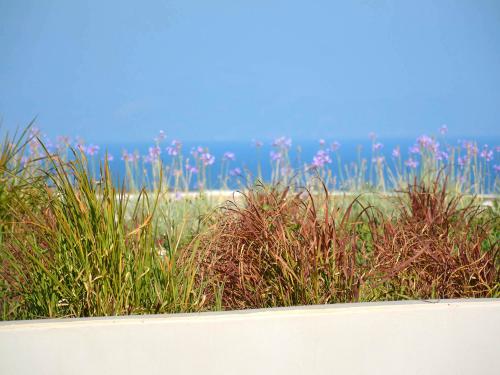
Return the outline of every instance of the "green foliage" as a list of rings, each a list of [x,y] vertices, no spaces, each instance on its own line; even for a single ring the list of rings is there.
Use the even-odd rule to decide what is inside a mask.
[[[108,165],[101,166],[101,181],[97,183],[89,178],[87,164],[84,155],[75,153],[73,161],[66,163],[48,154],[51,166],[50,171],[45,171],[45,184],[38,192],[41,205],[38,210],[31,210],[22,195],[10,197],[9,213],[13,216],[13,226],[2,235],[1,259],[4,266],[1,281],[4,318],[70,317],[190,311],[203,310],[205,282],[195,277],[197,273],[196,265],[192,260],[198,254],[196,249],[186,257],[179,245],[188,240],[181,231],[171,225],[169,229],[170,236],[166,252],[158,232],[160,227],[159,222],[170,222],[162,214],[169,212],[168,203],[163,203],[160,210],[158,203],[159,195],[151,197],[144,191],[132,200],[123,190],[117,191],[112,182]]]
[[[37,158],[23,163],[22,157],[27,143],[39,141],[29,135],[29,127],[23,133],[4,139],[0,153],[0,319],[22,319],[180,312],[362,301],[432,298],[500,297],[499,269],[500,205],[497,197],[480,200],[459,194],[461,188],[440,177],[439,171],[420,180],[413,175],[414,181],[403,193],[381,193],[385,182],[380,178],[380,189],[359,195],[331,193],[317,175],[309,187],[257,184],[221,206],[221,201],[202,192],[178,197],[161,186],[163,166],[158,164],[155,189],[151,191],[114,184],[107,162],[102,163],[97,174],[88,172],[93,168],[82,153],[71,150],[70,158],[52,155],[39,142]]]

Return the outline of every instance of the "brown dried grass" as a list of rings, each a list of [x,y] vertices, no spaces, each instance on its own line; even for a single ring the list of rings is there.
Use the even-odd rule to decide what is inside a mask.
[[[223,308],[232,309],[358,301],[359,290],[363,277],[359,263],[365,256],[365,246],[358,233],[357,226],[362,224],[353,213],[353,207],[358,203],[355,199],[343,212],[331,207],[327,189],[321,196],[314,196],[307,190],[293,195],[288,188],[281,189],[277,186],[269,188],[261,186],[243,195],[243,204],[229,202],[222,210],[212,228],[198,240],[201,246],[207,249],[210,256],[204,260],[202,269],[213,276],[224,288],[222,302]]]
[[[446,191],[447,180],[438,176],[430,186],[420,183],[416,180],[410,185],[396,204],[396,212],[392,220],[385,218],[369,220],[373,242],[370,276],[381,288],[376,292],[383,293],[376,298],[391,299],[410,298],[414,299],[443,298],[491,297],[499,293],[499,272],[497,263],[499,252],[497,235],[499,226],[498,215],[483,216],[485,208],[481,207],[474,198],[468,202],[460,195],[452,196]]]
[[[217,214],[211,227],[194,241],[209,256],[200,260],[201,276],[210,279],[223,288],[221,303],[225,309],[234,309],[377,300],[486,297],[500,296],[498,231],[499,225],[498,215],[487,213],[477,202],[458,195],[452,197],[446,190],[446,179],[439,176],[430,185],[414,181],[392,205],[392,209],[362,206],[358,197],[344,207],[334,206],[326,188],[322,194],[313,194],[306,189],[301,193],[291,193],[288,188],[260,186],[243,195],[242,202],[231,201]]]

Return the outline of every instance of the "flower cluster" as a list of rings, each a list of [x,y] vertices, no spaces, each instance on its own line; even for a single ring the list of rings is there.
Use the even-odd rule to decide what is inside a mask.
[[[359,156],[358,162],[350,161],[349,165],[341,166],[339,150],[341,145],[337,140],[329,143],[327,139],[318,139],[319,146],[312,158],[302,165],[294,165],[290,160],[301,160],[300,153],[297,158],[289,152],[292,146],[292,139],[284,136],[274,139],[269,155],[272,169],[270,173],[272,182],[286,180],[295,175],[308,178],[307,170],[325,168],[321,172],[324,178],[341,188],[363,188],[367,182],[372,183],[385,179],[391,179],[390,185],[396,185],[410,178],[417,177],[431,171],[441,170],[443,166],[454,170],[456,181],[464,181],[469,189],[482,189],[486,185],[485,191],[491,191],[489,187],[498,186],[500,169],[500,145],[494,146],[485,144],[481,147],[473,140],[462,140],[455,146],[449,145],[444,136],[448,131],[448,126],[442,125],[438,130],[441,136],[433,137],[426,134],[420,135],[409,148],[407,152],[399,146],[392,148],[387,155],[393,159],[386,158],[383,145],[374,133],[370,133],[371,144],[369,150],[372,156]],[[134,178],[144,176],[147,181],[152,172],[154,181],[161,158],[172,157],[171,163],[164,164],[165,176],[173,176],[176,184],[180,181],[187,189],[197,185],[203,189],[211,184],[213,173],[209,173],[208,167],[215,165],[216,157],[205,147],[200,146],[192,148],[187,158],[183,158],[181,141],[174,139],[164,147],[159,144],[167,138],[165,132],[161,131],[154,139],[154,143],[143,156],[137,151],[133,153],[123,150],[121,158],[126,164],[127,174]],[[67,151],[71,146],[92,158],[99,154],[102,160],[113,161],[113,154],[102,152],[97,144],[86,144],[83,139],[76,137],[73,141],[68,136],[58,136],[53,150],[66,159],[72,156]],[[19,163],[25,165],[38,160],[43,153],[39,138],[50,153],[52,142],[36,128],[32,128],[29,135],[27,152],[19,157]],[[245,175],[241,167],[233,166],[237,156],[231,151],[225,151],[220,158],[220,173],[218,177],[222,185],[226,187],[230,177],[236,180]],[[333,157],[340,163],[335,174],[330,170]],[[262,141],[252,140],[254,147],[258,149],[264,146]],[[159,163],[148,169],[145,163]],[[88,165],[95,168],[95,159]],[[259,176],[262,170],[259,163],[258,170]],[[301,152],[301,148],[297,146],[297,153]],[[145,164],[138,164],[141,160]],[[373,174],[374,167],[377,173]]]
[[[158,146],[153,146],[148,148],[148,155],[144,156],[144,161],[147,163],[151,163],[159,161],[159,160],[161,153],[161,148]]]
[[[270,157],[272,161],[280,161],[282,158],[282,153],[280,152],[270,151]]]
[[[476,156],[478,152],[478,148],[476,142],[467,140],[463,140],[465,141],[462,141],[462,146],[466,151],[466,153],[470,156]]]
[[[290,149],[292,142],[291,138],[286,137],[282,136],[282,137],[277,138],[273,141],[272,146],[277,147],[281,149]]]
[[[190,153],[194,158],[198,158],[200,154],[201,154],[205,151],[204,150],[202,146],[197,146],[199,147],[193,148],[191,149]]]
[[[485,144],[480,154],[480,157],[484,159],[488,162],[492,161],[494,156],[494,154],[493,150],[489,149],[488,145],[486,144]]]
[[[190,174],[197,174],[198,172],[198,168],[189,164],[190,163],[189,159],[190,158],[186,159],[186,163],[185,165],[186,171]]]
[[[214,156],[208,152],[205,152],[200,155],[200,159],[202,162],[204,166],[208,166],[214,164],[215,160],[215,156]]]
[[[449,155],[448,152],[444,151],[438,151],[436,155],[436,159],[439,161],[447,161],[449,159]]]
[[[126,162],[137,162],[140,158],[139,154],[137,153],[130,153],[126,151],[128,150],[124,150],[122,153],[121,161],[122,160]]]
[[[155,143],[158,144],[162,142],[166,137],[166,133],[162,130],[160,130],[158,136],[154,138]]]
[[[291,138],[286,137],[282,136],[282,137],[277,138],[273,141],[272,146],[276,149],[269,152],[270,158],[272,162],[278,163],[282,161],[287,162],[288,150],[291,148],[292,142]],[[283,166],[280,167],[283,168]]]
[[[421,149],[425,149],[433,153],[437,153],[439,149],[439,142],[438,142],[432,138],[426,135],[423,135],[417,138],[417,142]]]
[[[410,168],[415,169],[418,167],[419,163],[418,161],[410,157],[409,159],[405,161],[405,165]]]
[[[223,160],[226,161],[235,161],[236,159],[235,154],[232,152],[228,152],[230,151],[226,152],[225,152],[223,156]]]
[[[325,164],[329,164],[333,162],[332,161],[327,151],[323,150],[318,150],[312,161],[311,167],[316,168],[320,168],[324,166]]]
[[[168,155],[171,156],[175,156],[179,155],[182,145],[182,143],[178,140],[173,139],[171,143],[171,146],[167,147],[166,150]]]
[[[396,147],[392,150],[392,156],[395,158],[400,158],[401,156],[400,147],[398,146]]]
[[[229,171],[230,176],[235,177],[239,177],[243,175],[241,169],[237,167],[238,168],[235,168]]]
[[[100,147],[98,145],[90,144],[86,149],[86,151],[87,155],[92,156],[97,155],[98,151],[99,153]]]

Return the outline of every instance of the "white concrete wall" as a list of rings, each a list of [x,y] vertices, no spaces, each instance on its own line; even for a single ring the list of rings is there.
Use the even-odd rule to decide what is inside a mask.
[[[244,374],[500,374],[500,299],[489,300],[445,301],[438,302],[373,303],[199,314],[9,322],[0,323],[0,375],[29,374]]]

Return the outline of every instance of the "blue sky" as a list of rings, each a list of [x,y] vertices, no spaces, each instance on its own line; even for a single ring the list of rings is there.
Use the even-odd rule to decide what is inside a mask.
[[[221,140],[267,138],[284,134],[299,138],[333,137],[338,138],[363,137],[372,130],[383,136],[412,136],[436,131],[442,123],[448,124],[452,136],[500,136],[500,1],[377,1],[149,1],[0,1],[0,114],[4,130],[21,126],[36,116],[38,125],[51,136],[61,134],[80,135],[94,142],[128,142],[149,140],[162,128],[170,136],[188,140]]]

